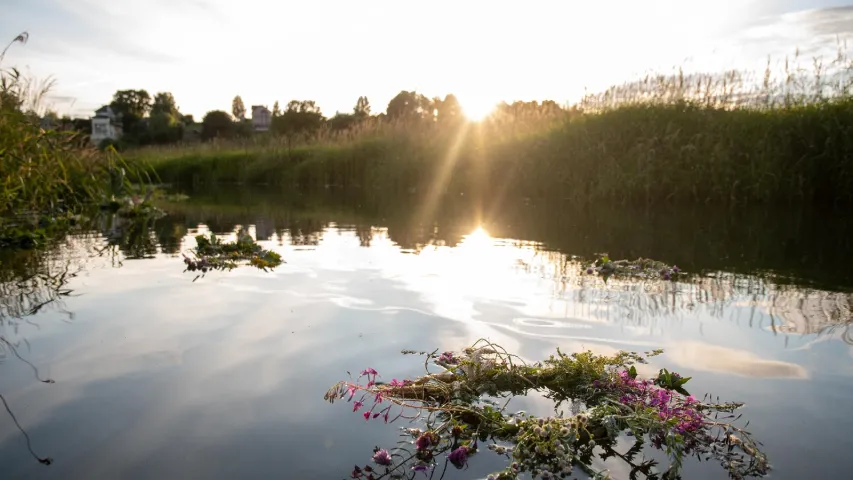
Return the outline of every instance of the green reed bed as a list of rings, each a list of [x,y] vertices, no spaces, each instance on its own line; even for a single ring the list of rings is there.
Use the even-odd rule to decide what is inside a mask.
[[[260,140],[140,150],[130,156],[150,161],[164,180],[177,183],[229,183],[270,184],[293,188],[337,186],[366,188],[373,191],[408,192],[473,193],[488,198],[505,195],[567,199],[585,201],[820,204],[853,202],[853,100],[849,89],[853,71],[843,54],[825,66],[818,63],[811,72],[788,65],[778,75],[771,68],[754,79],[738,71],[717,75],[681,73],[648,77],[588,97],[559,118],[503,112],[478,123],[421,121],[412,123],[374,121],[344,133],[320,133],[302,139],[266,137]]]
[[[128,194],[132,183],[150,182],[147,169],[126,161],[113,151],[101,152],[88,146],[83,138],[69,133],[43,129],[40,124],[40,103],[53,85],[50,81],[40,82],[13,69],[0,69],[0,247],[31,247],[44,242],[49,237],[55,236],[77,221],[77,215],[90,205],[114,200],[115,196]],[[15,38],[12,43],[25,43],[28,37],[25,33]]]

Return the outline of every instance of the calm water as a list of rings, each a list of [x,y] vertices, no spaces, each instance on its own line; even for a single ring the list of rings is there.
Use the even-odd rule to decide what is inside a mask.
[[[39,455],[54,458],[50,467],[37,463],[10,415],[0,410],[0,462],[3,478],[347,478],[354,463],[368,463],[373,445],[392,446],[397,434],[395,427],[365,422],[345,405],[324,403],[323,393],[348,372],[374,366],[386,378],[416,375],[422,368],[417,359],[400,355],[400,349],[459,349],[484,336],[531,360],[544,358],[555,349],[597,351],[666,349],[651,368],[667,367],[692,376],[691,392],[744,401],[751,432],[765,443],[775,478],[849,478],[853,367],[851,219],[844,215],[758,209],[728,211],[626,208],[574,209],[522,201],[495,205],[455,200],[438,206],[405,201],[383,203],[326,195],[310,199],[227,191],[195,195],[148,229],[126,231],[104,221],[100,232],[74,237],[48,256],[3,256],[0,270],[1,393]],[[209,274],[193,283],[179,254],[193,245],[193,235],[210,231],[231,237],[241,225],[266,247],[279,251],[288,262],[270,274],[247,268]],[[608,283],[580,275],[571,255],[587,256],[605,251],[615,258],[652,257],[697,273],[688,283]],[[447,478],[481,478],[500,465],[486,452],[473,458],[469,470],[448,472]],[[689,464],[684,478],[725,478],[720,468]],[[519,406],[547,414],[551,405],[532,397]],[[626,472],[619,464],[609,464],[616,479]]]

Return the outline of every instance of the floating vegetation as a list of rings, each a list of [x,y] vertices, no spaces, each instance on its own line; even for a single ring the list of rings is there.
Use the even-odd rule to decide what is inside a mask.
[[[625,462],[630,469],[629,478],[668,479],[680,478],[684,459],[692,455],[701,460],[717,460],[731,478],[762,477],[770,471],[768,461],[748,432],[734,424],[740,417],[733,413],[742,404],[712,402],[708,396],[700,402],[683,388],[690,378],[662,369],[655,379],[640,379],[635,365],[663,352],[659,350],[644,353],[622,352],[612,356],[595,355],[591,352],[565,354],[559,350],[544,361],[529,365],[497,345],[481,339],[462,352],[422,352],[426,374],[412,380],[380,382],[378,371],[368,367],[357,378],[337,383],[324,396],[331,403],[344,398],[367,421],[380,419],[387,424],[402,419],[410,422],[421,421],[422,428],[402,428],[403,441],[392,449],[374,448],[372,463],[354,467],[350,478],[371,479],[413,477],[415,473],[440,471],[439,461],[463,469],[471,457],[486,449],[507,459],[507,468],[489,475],[488,479],[517,479],[523,473],[533,478],[550,479],[565,478],[578,468],[593,478],[610,478],[610,473],[593,467],[593,453],[605,460],[612,458]],[[507,413],[508,400],[533,390],[542,392],[555,403],[555,416],[540,418],[523,412]],[[666,452],[670,464],[664,468],[641,454],[646,446]],[[564,416],[558,409],[563,402],[572,402],[574,415]],[[626,439],[634,444],[628,449],[615,447]],[[443,368],[443,372],[429,372],[430,362]],[[506,399],[501,407],[495,400]]]
[[[166,214],[151,202],[151,198],[155,194],[156,190],[150,188],[145,195],[141,196],[137,194],[126,195],[122,197],[118,197],[112,196],[109,200],[101,205],[101,209],[110,211],[122,217],[131,218],[160,218]]]
[[[633,261],[623,260],[612,260],[606,255],[601,255],[593,264],[586,268],[586,274],[591,275],[597,274],[603,277],[605,281],[612,276],[619,278],[635,278],[673,280],[683,273],[677,265],[670,266],[662,262],[650,259],[642,258]]]
[[[10,248],[28,250],[43,247],[49,244],[51,240],[62,236],[80,223],[80,216],[66,213],[67,214],[49,215],[23,214],[12,218],[0,218],[0,248]]]
[[[241,232],[235,242],[224,242],[211,233],[209,236],[199,235],[195,237],[197,245],[192,251],[193,257],[184,255],[184,262],[187,266],[185,271],[201,272],[194,281],[205,274],[210,270],[230,270],[237,267],[240,262],[248,261],[248,264],[264,271],[275,268],[283,262],[280,255],[273,251],[264,249],[247,234]]]

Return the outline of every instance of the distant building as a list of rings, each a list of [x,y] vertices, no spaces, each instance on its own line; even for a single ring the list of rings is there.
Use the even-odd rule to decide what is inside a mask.
[[[122,134],[122,128],[121,115],[116,113],[108,106],[103,106],[95,112],[95,116],[91,118],[92,125],[91,142],[96,145],[100,144],[104,140],[108,139],[117,140],[121,138]]]
[[[253,130],[257,132],[265,132],[270,129],[271,121],[271,111],[264,106],[254,105],[252,107],[252,122]]]

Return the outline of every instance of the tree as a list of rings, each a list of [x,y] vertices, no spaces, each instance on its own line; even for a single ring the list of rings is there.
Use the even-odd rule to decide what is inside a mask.
[[[297,101],[299,100],[292,100],[287,104],[286,111],[304,113],[320,113],[320,109],[313,100]]]
[[[201,139],[206,140],[219,137],[230,137],[233,133],[235,127],[231,117],[228,113],[220,110],[207,112],[202,121]]]
[[[279,102],[276,100],[274,103],[272,113],[272,117],[276,117],[282,114],[280,109]]]
[[[152,112],[148,120],[151,142],[161,144],[178,142],[182,139],[184,131],[184,125],[179,121],[177,117],[164,111]]]
[[[370,116],[371,112],[371,107],[368,98],[365,96],[360,96],[354,108],[354,115],[358,117],[362,118]]]
[[[402,91],[390,101],[387,108],[387,114],[390,119],[397,120],[420,120],[432,115],[431,101],[425,96],[414,91]]]
[[[174,98],[172,94],[168,92],[160,92],[155,95],[150,113],[152,116],[158,113],[165,113],[179,119],[179,111]]]
[[[341,113],[336,113],[336,115],[332,117],[328,120],[328,124],[331,130],[336,131],[346,130],[352,126],[358,121],[357,114]]]
[[[243,102],[242,98],[238,95],[233,98],[232,104],[232,113],[235,119],[242,121],[246,115],[246,109]]]
[[[128,143],[141,145],[146,143],[149,139],[148,131],[142,120],[149,112],[152,105],[152,101],[149,93],[145,90],[120,90],[115,93],[110,104],[111,109],[117,114],[121,116],[122,127],[123,131],[123,140]]]
[[[433,102],[434,109],[437,111],[437,121],[444,123],[450,123],[458,121],[463,118],[462,109],[456,97],[452,94],[447,94],[443,100],[436,98]]]
[[[114,95],[110,106],[114,112],[127,116],[132,116],[141,119],[150,111],[152,105],[152,101],[149,93],[145,90],[119,90]]]
[[[186,125],[191,125],[195,123],[193,114],[184,114],[186,115],[181,115],[181,122],[185,124]]]
[[[311,133],[319,129],[325,120],[319,108],[313,100],[301,101],[293,100],[288,103],[285,111],[280,115],[272,119],[271,129],[276,133],[283,134],[291,138],[296,135]]]

